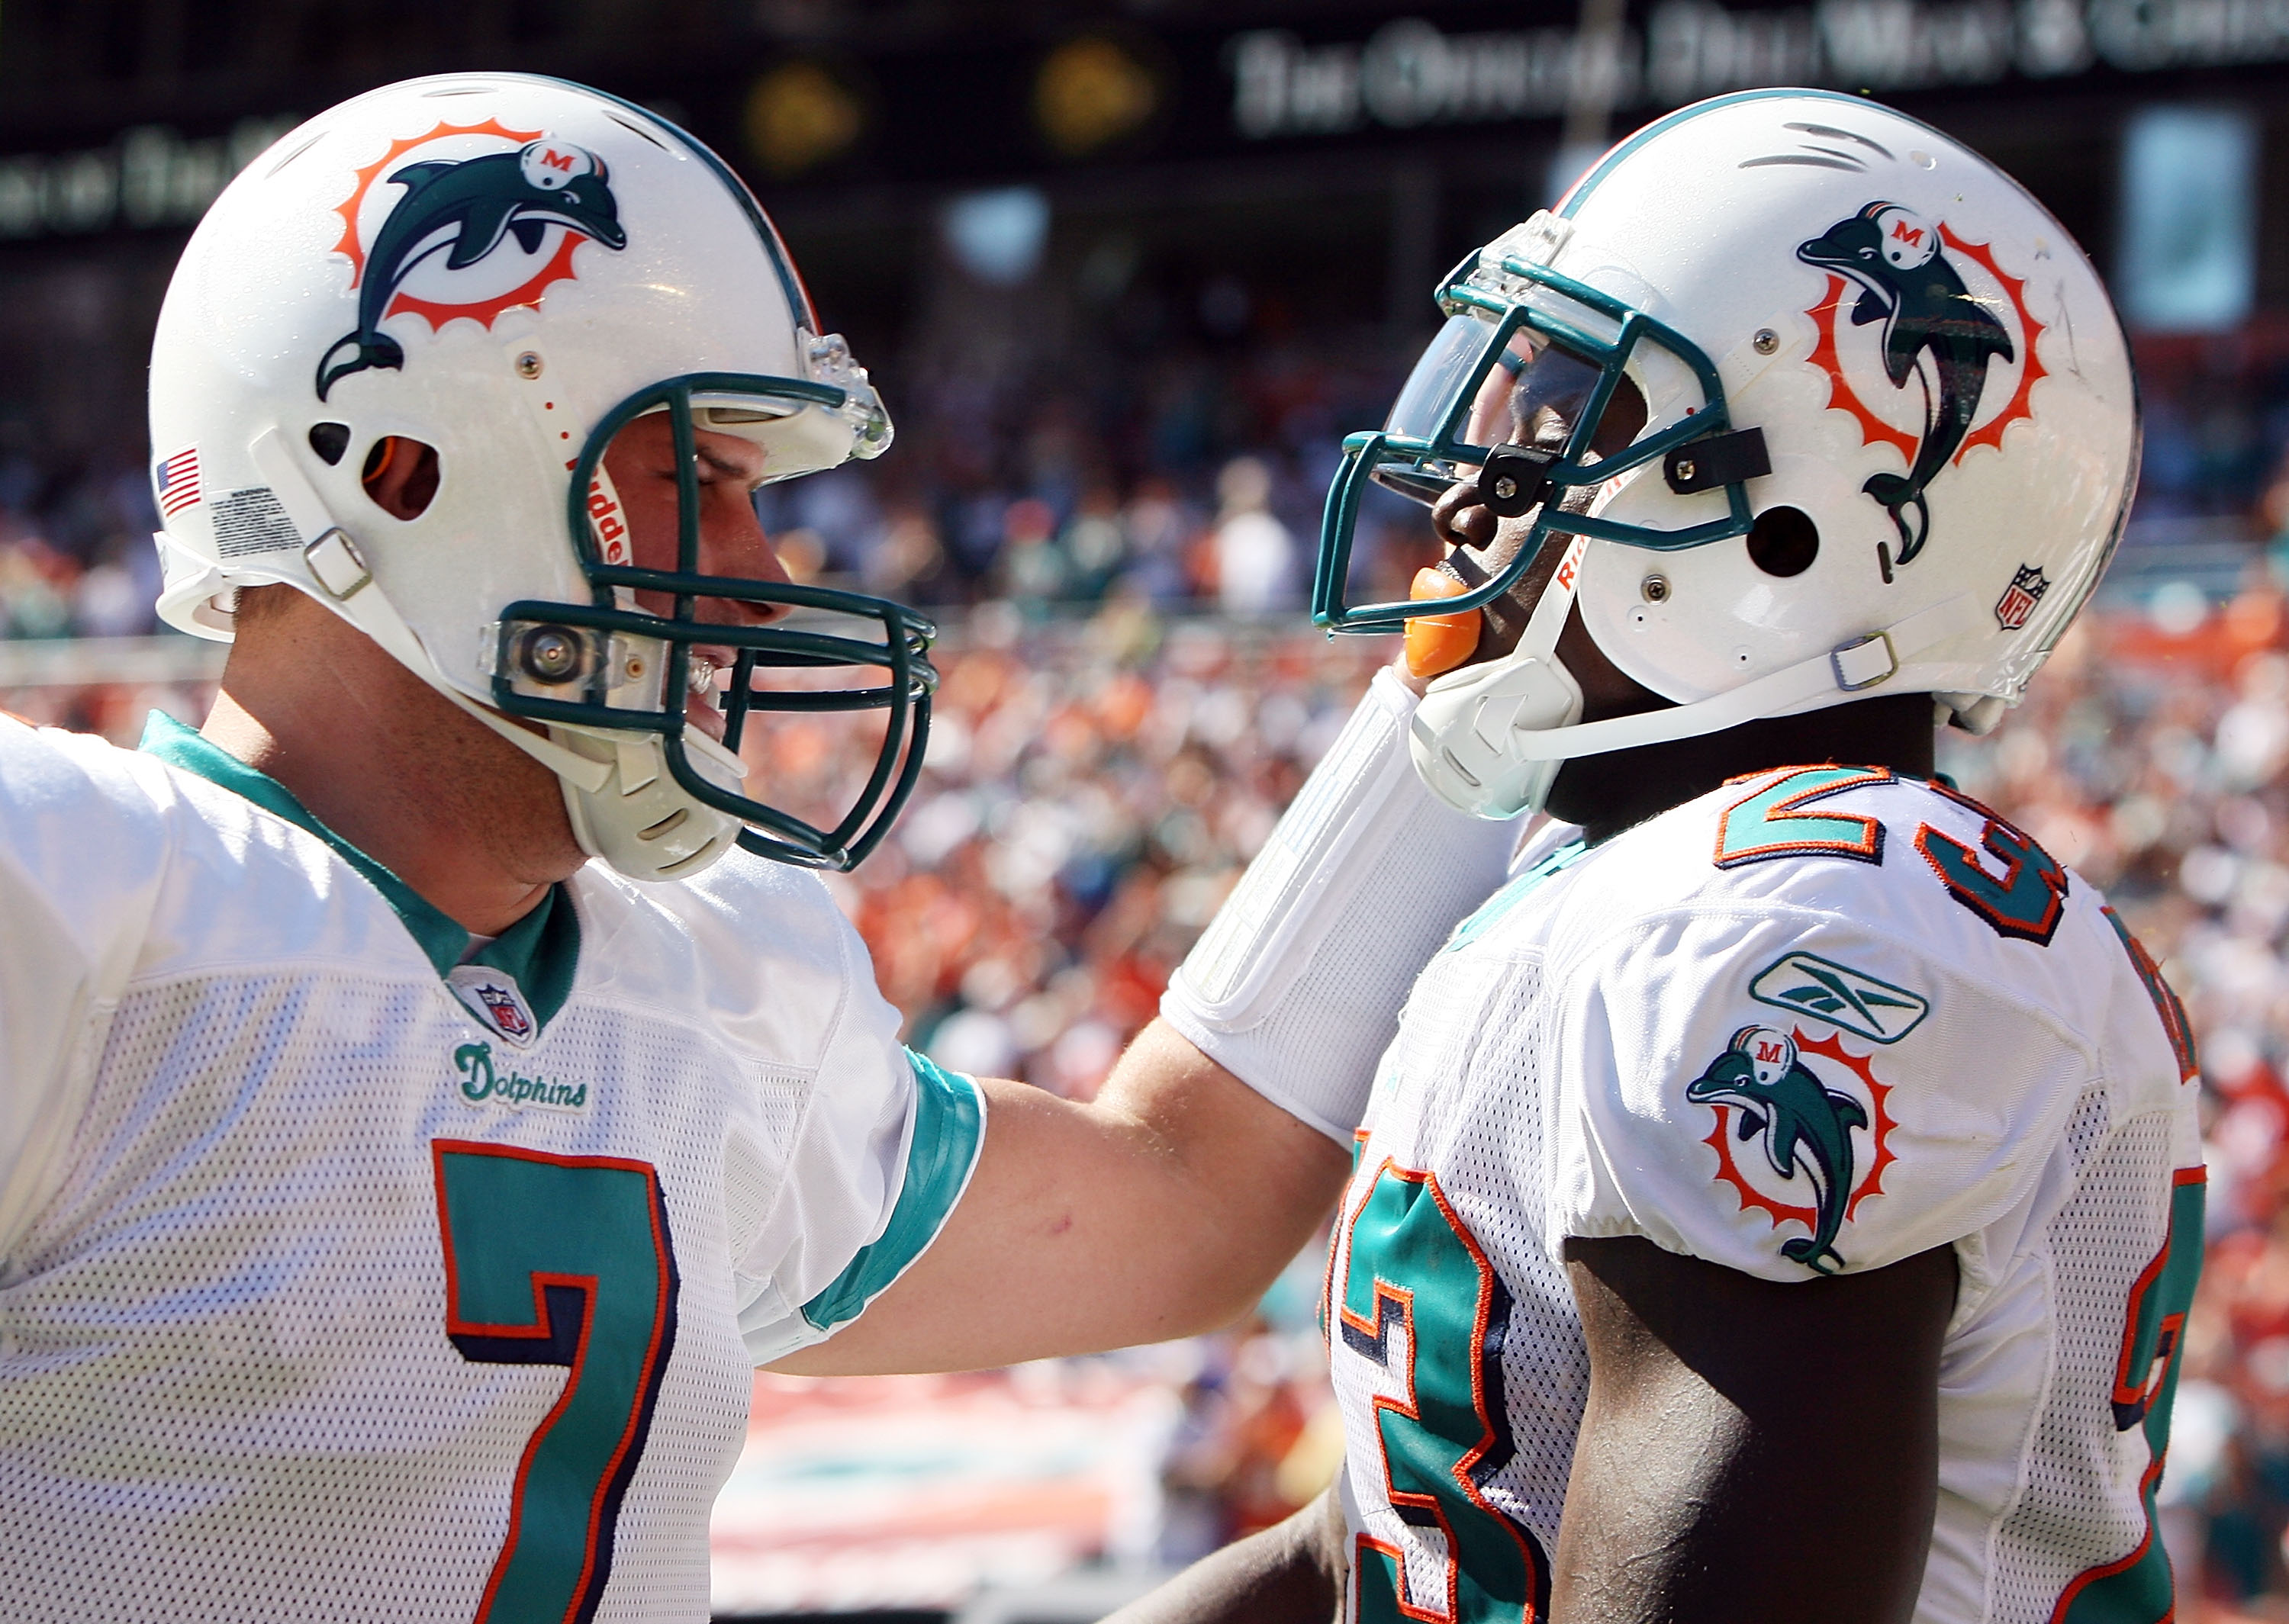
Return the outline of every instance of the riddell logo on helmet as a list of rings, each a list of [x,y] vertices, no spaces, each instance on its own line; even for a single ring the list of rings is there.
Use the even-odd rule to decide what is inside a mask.
[[[628,562],[627,529],[617,498],[600,473],[590,482],[587,502],[592,533],[602,560],[608,564],[619,565]]]
[[[546,138],[542,131],[513,131],[490,119],[471,126],[436,125],[422,135],[395,140],[376,160],[356,171],[354,188],[336,210],[345,225],[335,251],[349,260],[357,297],[356,327],[330,346],[317,366],[316,392],[322,401],[342,378],[373,369],[401,370],[406,360],[403,345],[382,326],[402,314],[419,316],[433,333],[462,318],[490,325],[506,309],[538,306],[550,284],[574,278],[574,252],[583,241],[619,251],[626,242],[603,160],[583,148]]]
[[[1966,243],[1947,227],[1893,203],[1876,202],[1797,247],[1798,259],[1828,274],[1822,297],[1808,310],[1818,337],[1809,361],[1830,378],[1830,407],[1856,418],[1864,444],[1896,448],[1906,467],[1870,476],[1861,490],[1882,507],[1896,530],[1897,547],[1885,558],[1885,576],[1920,554],[1932,527],[1926,489],[1978,445],[2000,449],[2008,426],[2031,418],[2030,390],[2046,371],[2037,351],[2046,324],[2034,318],[2024,298],[2025,282],[2001,270],[1990,244]],[[1846,293],[1854,284],[1860,289],[1845,325]]]

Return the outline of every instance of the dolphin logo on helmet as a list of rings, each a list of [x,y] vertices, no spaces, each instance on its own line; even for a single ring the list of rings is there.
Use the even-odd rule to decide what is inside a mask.
[[[547,226],[554,224],[617,251],[627,243],[602,160],[570,144],[542,139],[516,149],[460,161],[427,160],[406,165],[387,178],[406,189],[386,219],[368,253],[360,290],[357,328],[331,345],[319,362],[315,391],[323,402],[340,378],[371,368],[400,369],[404,358],[402,345],[379,329],[398,291],[418,266],[445,251],[447,271],[464,270],[483,260],[512,235],[527,255],[539,252]]]
[[[1905,566],[1922,550],[1931,523],[1924,490],[1951,459],[1974,426],[1991,358],[2015,359],[2011,336],[2001,322],[1972,297],[1961,275],[1942,252],[1939,228],[1897,204],[1878,201],[1796,249],[1804,263],[1851,278],[1862,291],[1850,317],[1854,325],[1884,322],[1883,358],[1886,378],[1902,390],[1927,355],[1937,386],[1926,412],[1924,432],[1907,475],[1878,472],[1861,489],[1886,509],[1901,538],[1896,562]]]

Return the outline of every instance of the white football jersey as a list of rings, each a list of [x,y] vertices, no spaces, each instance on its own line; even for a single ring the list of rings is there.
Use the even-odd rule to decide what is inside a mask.
[[[1941,1368],[1939,1508],[1917,1616],[1924,1624],[2158,1624],[2171,1614],[2171,1574],[2152,1522],[2182,1318],[2199,1269],[2203,1185],[2192,1050],[2178,1002],[2101,896],[2006,822],[1945,787],[1876,769],[1818,766],[1756,774],[1587,850],[1567,830],[1528,850],[1510,883],[1456,929],[1418,980],[1378,1078],[1329,1260],[1329,1358],[1348,1436],[1344,1493],[1352,1531],[1352,1619],[1542,1620],[1589,1369],[1562,1249],[1568,1238],[1631,1236],[1774,1282],[1877,1269],[1941,1246],[1954,1248],[1960,1282]]]
[[[984,1118],[977,1086],[905,1052],[861,943],[815,876],[736,854],[690,883],[634,884],[591,864],[500,938],[483,946],[319,825],[276,784],[159,716],[143,752],[0,720],[0,1612],[12,1620],[203,1621],[702,1620],[708,1611],[707,1517],[742,1445],[754,1365],[818,1339],[887,1286],[935,1236],[974,1166]]]

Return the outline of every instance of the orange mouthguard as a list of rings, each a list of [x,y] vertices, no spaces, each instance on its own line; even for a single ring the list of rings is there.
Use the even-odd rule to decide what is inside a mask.
[[[1404,652],[1408,672],[1416,678],[1430,679],[1458,667],[1474,653],[1479,636],[1482,615],[1476,609],[1455,614],[1416,617],[1407,620],[1404,630]],[[1411,584],[1410,599],[1419,601],[1456,596],[1467,590],[1460,581],[1432,567],[1418,569]]]

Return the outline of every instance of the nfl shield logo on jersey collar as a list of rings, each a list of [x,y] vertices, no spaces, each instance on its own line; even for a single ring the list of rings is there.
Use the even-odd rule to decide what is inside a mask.
[[[538,1035],[538,1023],[514,978],[493,967],[473,964],[456,967],[445,978],[451,989],[490,1035],[499,1037],[520,1049],[529,1047]]]

